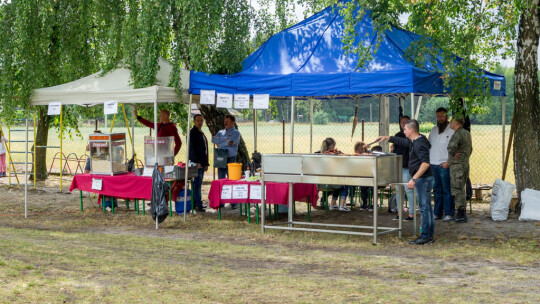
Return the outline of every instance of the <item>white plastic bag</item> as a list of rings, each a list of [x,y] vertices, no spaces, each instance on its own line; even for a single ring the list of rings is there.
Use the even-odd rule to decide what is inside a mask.
[[[490,208],[491,216],[494,221],[503,221],[507,220],[509,209],[513,193],[516,187],[512,184],[499,179],[496,179],[493,186],[492,191]]]
[[[526,189],[521,192],[521,199],[522,203],[521,214],[519,218],[520,221],[540,221],[540,191],[530,189]]]

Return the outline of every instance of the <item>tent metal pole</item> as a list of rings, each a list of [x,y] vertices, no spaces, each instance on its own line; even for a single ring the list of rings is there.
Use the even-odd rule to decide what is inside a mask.
[[[131,137],[132,145],[132,155],[136,154],[135,153],[134,144],[135,135],[134,130],[134,121],[135,105],[133,105],[132,108],[131,118],[132,138]],[[137,156],[136,158],[135,156],[135,165],[137,169],[138,167]]]
[[[291,144],[290,148],[290,152],[292,155],[294,148],[294,117],[295,113],[294,104],[295,98],[293,95],[291,98],[291,133],[290,144]]]
[[[385,136],[389,135],[389,97],[380,95],[379,100],[379,136]],[[380,145],[383,149],[384,153],[389,151],[389,145],[387,141],[385,141],[380,143]]]
[[[253,110],[254,120],[254,152],[257,152],[257,125],[258,121],[257,116],[257,109],[255,109]]]
[[[312,153],[312,149],[313,135],[313,99],[310,99],[310,151],[309,149],[310,154]]]
[[[415,110],[414,103],[414,93],[411,93],[411,119],[415,119],[414,114],[415,113],[414,108]]]
[[[158,121],[157,123],[158,116],[157,118],[157,92],[156,94],[156,98],[154,104],[154,152],[155,164],[156,168],[158,166],[157,155],[157,128]],[[156,229],[158,229],[158,217],[156,213],[156,219],[155,223],[156,225]]]
[[[25,218],[27,218],[28,202],[28,135],[29,131],[28,126],[28,116],[27,114],[26,121],[26,139],[25,158]],[[35,141],[34,144],[35,146]]]
[[[502,167],[504,171],[505,157],[505,96],[502,96]]]
[[[186,140],[187,144],[186,153],[185,179],[184,192],[184,222],[186,222],[187,206],[187,201],[188,179],[188,172],[190,163],[189,159],[190,141],[190,134],[191,116],[192,98],[193,94],[190,94],[188,109],[188,119],[186,131]],[[192,210],[194,207],[194,203],[192,200],[191,205]]]
[[[63,107],[64,106],[60,105],[60,192],[62,192],[62,188],[63,170],[62,160],[63,152]]]

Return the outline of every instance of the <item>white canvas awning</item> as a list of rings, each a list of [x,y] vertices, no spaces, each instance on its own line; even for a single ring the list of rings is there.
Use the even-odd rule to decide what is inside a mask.
[[[102,103],[114,100],[120,103],[145,103],[180,102],[187,103],[189,99],[188,91],[190,74],[188,70],[181,69],[181,82],[183,90],[182,101],[176,93],[175,89],[167,86],[169,81],[172,70],[172,65],[164,59],[159,58],[159,64],[160,68],[156,77],[157,78],[156,85],[144,88],[134,89],[130,77],[131,70],[124,68],[119,68],[111,71],[102,76],[100,72],[91,75],[65,84],[44,88],[34,90],[31,99],[31,105],[47,105],[51,102],[60,102],[64,105],[79,105],[88,106]]]

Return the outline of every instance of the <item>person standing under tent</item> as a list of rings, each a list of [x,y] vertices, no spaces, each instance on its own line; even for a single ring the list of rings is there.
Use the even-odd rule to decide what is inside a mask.
[[[203,116],[197,113],[194,117],[194,125],[190,131],[189,156],[190,161],[197,164],[198,172],[198,176],[193,179],[193,189],[194,205],[197,212],[205,212],[205,210],[202,201],[201,189],[204,176],[204,172],[208,170],[209,165],[208,156],[208,142],[206,136],[202,131],[202,127],[204,122]]]
[[[441,107],[436,110],[436,114],[437,124],[432,129],[429,135],[429,140],[431,144],[430,155],[430,165],[433,172],[434,178],[433,192],[434,196],[434,210],[435,220],[441,219],[444,211],[445,216],[443,221],[452,221],[454,217],[455,207],[454,199],[451,194],[450,177],[450,173],[448,161],[448,153],[447,146],[455,131],[450,128],[448,120],[447,109]]]
[[[160,122],[157,125],[158,130],[157,131],[157,136],[162,137],[173,136],[175,144],[174,149],[174,155],[177,155],[181,147],[182,143],[177,129],[174,123],[170,122],[170,113],[167,109],[160,110],[159,118]],[[135,108],[135,114],[139,122],[144,125],[150,128],[154,128],[154,123],[139,116],[137,112],[137,108]]]
[[[430,165],[430,152],[431,144],[427,138],[419,133],[419,125],[417,120],[410,120],[405,124],[404,133],[407,138],[403,138],[391,136],[381,136],[377,138],[377,141],[387,140],[391,143],[405,146],[409,145],[409,170],[411,177],[408,183],[408,189],[415,188],[421,216],[421,232],[420,237],[408,243],[414,245],[426,245],[434,242],[434,228],[435,226],[431,204],[431,192],[433,184],[433,175]]]
[[[394,151],[392,152],[402,156],[402,181],[405,182],[409,181],[411,177],[409,171],[408,163],[409,159],[409,145],[400,145],[396,143],[392,147]],[[409,215],[404,219],[410,222],[413,218],[414,212],[415,212],[413,196],[413,190],[408,188],[409,187],[401,186],[404,189],[407,197],[409,208]],[[410,120],[410,116],[400,116],[400,131],[393,136],[401,138],[406,138],[404,131],[404,127],[406,122]],[[395,219],[400,219],[397,215]]]
[[[6,177],[6,152],[7,152],[5,144],[8,141],[4,136],[2,131],[0,131],[0,177]]]
[[[466,209],[466,182],[469,176],[469,161],[472,150],[472,142],[470,133],[463,128],[464,121],[464,117],[454,117],[451,121],[450,126],[455,132],[448,145],[449,164],[451,187],[451,191],[456,204],[457,214],[455,218],[455,222],[467,222]]]
[[[235,162],[238,150],[238,146],[240,141],[241,134],[238,130],[234,128],[235,121],[235,117],[230,114],[226,114],[224,121],[225,129],[219,131],[213,136],[211,141],[218,146],[218,149],[227,149],[227,164]],[[228,168],[218,168],[218,178],[221,179],[228,177]],[[236,209],[238,204],[231,204],[231,209]]]

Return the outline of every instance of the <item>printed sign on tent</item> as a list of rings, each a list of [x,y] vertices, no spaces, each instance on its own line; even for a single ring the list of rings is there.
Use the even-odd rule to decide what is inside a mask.
[[[268,109],[269,105],[269,94],[254,94],[253,97],[253,109]]]
[[[118,101],[109,101],[104,103],[104,113],[105,115],[112,114],[117,114],[118,110]]]
[[[217,107],[220,108],[232,108],[232,104],[233,98],[232,94],[222,93],[218,93],[217,96]]]
[[[234,108],[239,109],[249,109],[249,94],[235,94],[234,97]]]
[[[500,90],[501,88],[501,81],[494,81],[494,90]]]
[[[48,104],[48,114],[46,115],[60,115],[61,113],[61,106],[62,108],[61,102],[52,102]]]
[[[200,93],[200,104],[214,105],[215,103],[215,90],[201,90]]]

